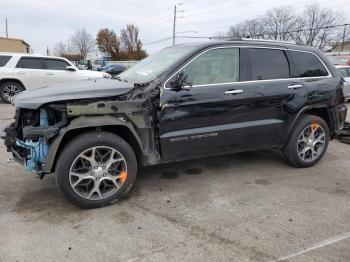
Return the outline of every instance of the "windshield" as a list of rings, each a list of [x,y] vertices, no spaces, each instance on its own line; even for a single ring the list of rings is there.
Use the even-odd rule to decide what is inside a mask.
[[[140,83],[148,82],[165,72],[178,62],[197,48],[198,47],[192,46],[177,46],[163,49],[157,53],[143,60],[134,66],[120,74],[118,76],[121,80],[125,80],[129,82]]]

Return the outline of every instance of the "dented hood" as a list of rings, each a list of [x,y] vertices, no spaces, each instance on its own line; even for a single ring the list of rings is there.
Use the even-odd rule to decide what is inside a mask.
[[[19,108],[36,109],[42,105],[47,103],[72,100],[94,98],[101,98],[121,95],[131,91],[134,87],[132,83],[128,83],[112,79],[107,79],[101,78],[102,79],[76,81],[74,82],[67,82],[33,90],[25,91],[17,95],[14,100],[14,105]]]

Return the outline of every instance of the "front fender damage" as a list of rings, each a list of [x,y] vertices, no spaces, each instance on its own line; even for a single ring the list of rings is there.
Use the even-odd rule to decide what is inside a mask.
[[[154,80],[150,82],[142,84],[135,84],[133,89],[129,92],[125,94],[113,97],[75,100],[64,102],[57,105],[44,105],[37,110],[21,109],[14,124],[5,130],[6,134],[4,138],[8,151],[12,152],[18,162],[26,165],[28,170],[34,171],[40,174],[52,173],[62,140],[70,136],[70,131],[78,129],[93,128],[100,130],[106,127],[115,127],[122,126],[127,128],[133,136],[137,143],[142,153],[142,162],[145,166],[160,162],[160,147],[156,139],[158,135],[157,118],[156,119],[159,105],[160,81]],[[58,111],[62,116],[55,120],[51,115],[55,115],[52,110]],[[27,111],[31,111],[29,115]]]

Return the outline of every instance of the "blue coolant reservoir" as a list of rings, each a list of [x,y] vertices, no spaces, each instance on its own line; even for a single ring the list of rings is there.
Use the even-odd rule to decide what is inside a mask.
[[[17,145],[25,148],[29,149],[30,153],[31,154],[27,156],[26,165],[26,169],[29,171],[37,172],[41,170],[38,169],[46,162],[47,153],[48,155],[49,146],[46,141],[42,138],[40,138],[36,141],[29,140],[23,141],[16,141]],[[40,126],[48,126],[48,117],[47,112],[45,109],[41,109],[40,112]]]

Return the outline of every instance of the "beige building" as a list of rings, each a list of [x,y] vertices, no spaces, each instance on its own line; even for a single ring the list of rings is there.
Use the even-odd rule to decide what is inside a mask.
[[[0,37],[0,52],[6,52],[25,53],[29,53],[30,51],[30,46],[24,40],[11,38]]]

